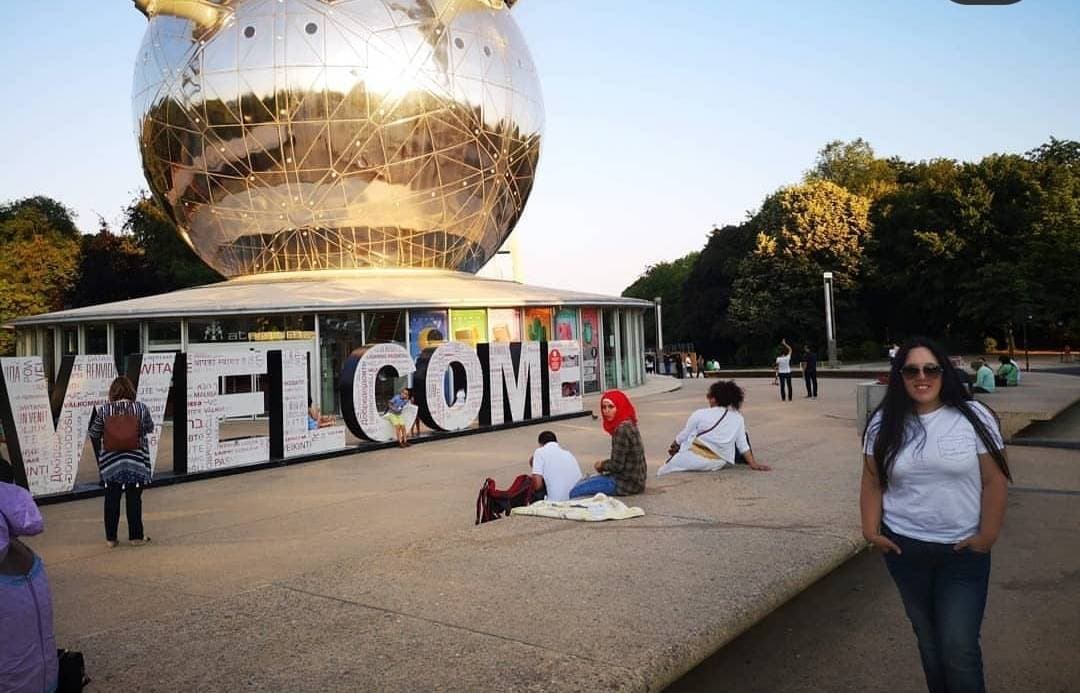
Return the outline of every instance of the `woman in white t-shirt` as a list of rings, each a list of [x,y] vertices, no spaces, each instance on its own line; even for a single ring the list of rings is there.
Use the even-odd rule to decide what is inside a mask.
[[[884,552],[885,561],[916,634],[929,691],[984,691],[983,672],[979,635],[988,589],[991,546],[996,542],[1003,523],[1010,476],[997,418],[987,406],[968,399],[965,387],[943,348],[929,339],[913,338],[897,350],[884,399],[872,416],[864,436],[864,460],[860,500],[862,530],[866,540]]]
[[[781,347],[784,353],[776,358],[774,368],[779,384],[780,392],[782,401],[792,401],[792,383],[791,366],[792,348],[786,341],[785,337],[781,342]]]
[[[733,381],[716,381],[710,385],[707,396],[709,407],[696,410],[689,418],[684,428],[677,436],[669,448],[670,459],[658,470],[657,476],[679,471],[717,471],[736,462],[736,455],[741,455],[752,469],[760,471],[771,470],[768,465],[758,463],[754,458],[745,429],[745,422],[739,410],[744,399],[744,391]]]

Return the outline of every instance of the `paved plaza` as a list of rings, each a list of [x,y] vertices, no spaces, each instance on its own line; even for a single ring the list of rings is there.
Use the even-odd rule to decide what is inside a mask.
[[[541,425],[380,451],[150,490],[144,500],[150,546],[106,549],[101,533],[100,498],[44,507],[47,531],[31,542],[46,561],[54,592],[58,644],[85,652],[94,690],[479,690],[659,690],[862,549],[857,506],[860,462],[852,380],[822,379],[820,399],[780,403],[769,379],[747,379],[745,413],[757,457],[775,468],[766,474],[740,467],[719,473],[650,477],[646,493],[628,500],[646,511],[644,518],[600,525],[522,516],[473,527],[475,493],[487,475],[505,483],[523,471]],[[642,432],[653,473],[666,457],[664,450],[691,410],[703,404],[708,380],[686,380],[680,390],[637,397]],[[606,455],[611,441],[589,417],[549,425],[585,467]],[[1062,488],[1077,488],[1076,467],[1058,464]]]

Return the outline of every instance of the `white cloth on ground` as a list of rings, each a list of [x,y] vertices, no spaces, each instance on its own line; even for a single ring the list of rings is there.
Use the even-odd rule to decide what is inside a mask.
[[[528,506],[516,507],[511,510],[511,515],[530,515],[589,522],[627,519],[643,516],[645,512],[638,506],[629,507],[617,498],[609,497],[601,492],[591,497],[586,497],[565,501],[538,501]]]

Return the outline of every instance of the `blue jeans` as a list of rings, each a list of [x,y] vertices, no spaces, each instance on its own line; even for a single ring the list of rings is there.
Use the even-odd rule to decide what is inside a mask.
[[[591,497],[597,493],[603,493],[609,496],[616,496],[616,482],[612,477],[603,475],[594,475],[581,481],[572,488],[569,494],[570,498],[589,496]]]
[[[990,553],[980,553],[967,549],[957,552],[952,545],[926,542],[898,535],[883,526],[883,534],[899,546],[903,554],[888,553],[884,556],[886,565],[899,591],[907,614],[915,632],[929,693],[983,693],[985,689],[979,636],[987,597],[991,560]]]

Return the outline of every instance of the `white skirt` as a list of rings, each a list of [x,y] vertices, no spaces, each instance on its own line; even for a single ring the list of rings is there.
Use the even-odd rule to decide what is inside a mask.
[[[689,450],[682,450],[675,455],[656,472],[658,477],[669,473],[685,471],[718,471],[731,464],[721,459],[708,459],[700,456]]]

